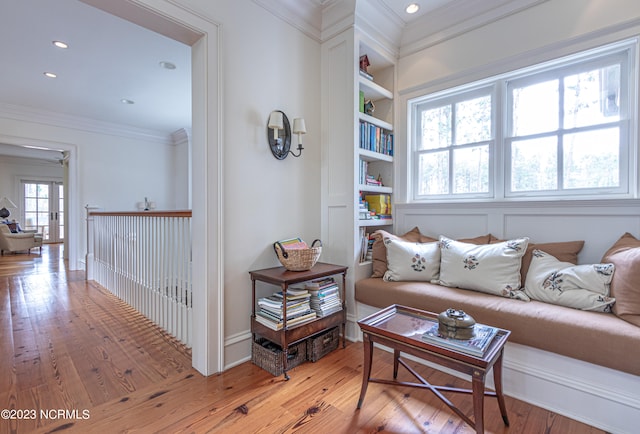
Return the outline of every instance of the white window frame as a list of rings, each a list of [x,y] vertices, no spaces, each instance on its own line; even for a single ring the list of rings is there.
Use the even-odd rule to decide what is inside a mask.
[[[495,155],[496,119],[495,119],[497,95],[495,87],[491,84],[475,83],[474,85],[464,89],[464,91],[442,93],[413,106],[412,113],[413,124],[417,127],[409,129],[412,133],[412,166],[416,181],[420,155],[432,152],[449,151],[449,188],[453,190],[453,150],[488,145],[489,160],[488,191],[481,193],[451,193],[447,195],[421,195],[422,198],[449,196],[457,199],[476,198],[490,198],[494,196],[494,167],[492,155]],[[491,121],[491,136],[489,140],[461,145],[451,144],[450,146],[436,149],[420,149],[420,140],[417,134],[421,127],[417,108],[421,107],[426,110],[447,105],[455,106],[456,103],[487,95],[490,95],[492,108]],[[455,134],[455,115],[452,119],[452,134]],[[417,183],[413,182],[416,188],[414,193],[417,197]]]
[[[410,174],[409,183],[411,201],[420,202],[437,200],[450,201],[489,200],[557,200],[599,198],[617,198],[632,197],[637,193],[635,188],[638,178],[636,159],[638,151],[631,145],[637,121],[637,39],[633,38],[526,68],[435,93],[414,98],[408,101],[409,161]],[[619,127],[620,133],[619,163],[620,185],[614,188],[562,189],[560,183],[557,190],[539,191],[511,191],[511,143],[515,137],[510,137],[511,125],[510,84],[540,81],[543,76],[558,77],[572,70],[583,71],[587,65],[599,67],[611,63],[613,58],[621,63],[620,120],[605,125]],[[492,143],[489,149],[489,193],[465,194],[418,195],[418,163],[420,154],[418,136],[420,130],[419,109],[438,107],[448,102],[470,99],[480,91],[492,87]],[[565,130],[563,124],[549,135],[557,135],[593,129],[600,129],[605,127],[601,124],[595,127],[587,127]],[[561,179],[563,167],[559,165],[557,175]]]

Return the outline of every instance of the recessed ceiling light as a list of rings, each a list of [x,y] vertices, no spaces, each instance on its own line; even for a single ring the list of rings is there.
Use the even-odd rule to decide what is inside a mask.
[[[165,69],[172,70],[176,69],[176,65],[174,63],[167,61],[163,61],[159,62],[160,67],[164,68]]]
[[[57,75],[55,73],[49,72],[44,72],[44,75],[49,78],[57,78]]]
[[[405,10],[408,14],[412,14],[416,13],[419,10],[420,6],[416,3],[412,3],[408,5]]]
[[[53,45],[57,47],[62,49],[66,49],[68,48],[68,44],[64,43],[66,42],[58,41],[52,41]]]
[[[128,99],[124,98],[120,100],[121,103],[129,105],[135,104],[135,101]]]

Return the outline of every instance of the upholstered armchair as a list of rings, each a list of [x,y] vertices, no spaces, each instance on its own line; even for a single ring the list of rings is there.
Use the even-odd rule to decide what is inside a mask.
[[[36,233],[24,232],[12,233],[7,224],[0,224],[0,252],[2,255],[6,251],[12,252],[23,251],[30,253],[32,248],[39,247],[40,249],[40,254],[42,251],[42,243],[43,241],[42,236]]]

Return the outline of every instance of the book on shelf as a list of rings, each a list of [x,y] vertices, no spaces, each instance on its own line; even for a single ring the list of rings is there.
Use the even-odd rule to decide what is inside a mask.
[[[422,339],[440,346],[474,356],[479,357],[483,356],[490,345],[498,330],[497,328],[482,324],[474,324],[474,337],[470,339],[462,340],[447,337],[438,332],[439,325],[436,321],[433,326],[423,334]]]
[[[311,302],[316,299],[321,299],[328,296],[333,294],[337,294],[339,292],[339,288],[337,284],[334,284],[329,286],[321,288],[314,290],[310,290],[311,294],[310,302]]]
[[[366,121],[360,121],[360,135],[359,146],[360,148],[376,152],[391,156],[393,156],[394,140],[394,136],[392,132],[380,127]]]
[[[324,277],[326,278],[321,278],[306,282],[305,283],[305,287],[307,291],[317,289],[324,288],[330,286],[336,285],[335,280],[333,277]]]
[[[277,320],[282,320],[284,317],[284,309],[286,306],[286,316],[288,320],[293,319],[299,316],[307,314],[311,311],[310,303],[310,294],[305,290],[306,295],[302,297],[297,297],[290,299],[288,293],[286,303],[281,292],[267,297],[262,297],[258,299],[257,303],[260,313],[264,314],[264,316]]]
[[[368,233],[365,228],[360,228],[360,262],[363,262],[372,260],[372,250],[374,239],[372,238],[372,234]]]
[[[284,321],[271,318],[272,317],[265,316],[262,312],[257,312],[255,318],[256,321],[262,324],[267,327],[277,331],[284,329]],[[314,320],[317,318],[316,311],[311,311],[304,315],[301,315],[295,318],[287,319],[287,327],[291,327],[301,325]]]
[[[306,290],[302,293],[292,293],[291,289],[289,289],[288,288],[286,297],[287,301],[308,299],[310,295],[308,291]],[[281,300],[283,299],[283,294],[282,292],[278,292],[273,294],[273,297],[277,298]]]
[[[282,308],[284,300],[283,300],[282,296],[277,296],[275,294],[267,297],[263,297],[258,299],[258,305],[263,306],[267,306],[277,308]],[[288,298],[286,302],[287,308],[291,308],[304,303],[307,302],[310,296],[308,293],[307,296],[303,298],[296,298],[292,299]]]
[[[306,285],[310,294],[310,301],[309,301],[311,309],[315,311],[318,317],[323,317],[342,310],[342,304],[340,296],[339,287],[337,283],[333,277],[327,277],[308,282]]]
[[[391,197],[389,194],[374,194],[372,195],[365,195],[365,199],[369,206],[369,210],[374,212],[378,215],[391,215],[392,210]]]

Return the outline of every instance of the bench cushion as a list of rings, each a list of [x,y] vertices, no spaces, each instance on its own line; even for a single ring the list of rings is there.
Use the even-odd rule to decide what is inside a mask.
[[[379,278],[367,278],[355,283],[355,300],[374,307],[383,308],[393,304],[398,304],[438,313],[450,308],[461,309],[470,314],[477,322],[511,330],[510,341],[548,351],[640,376],[640,328],[621,319],[610,313],[583,311],[536,301],[525,302],[459,288],[446,287],[425,282],[386,282]]]
[[[606,252],[603,258],[603,262],[610,262],[614,264],[616,268],[611,284],[611,296],[616,298],[616,302],[613,306],[613,312],[621,318],[639,327],[640,327],[640,240],[636,239],[632,234],[626,233]]]

